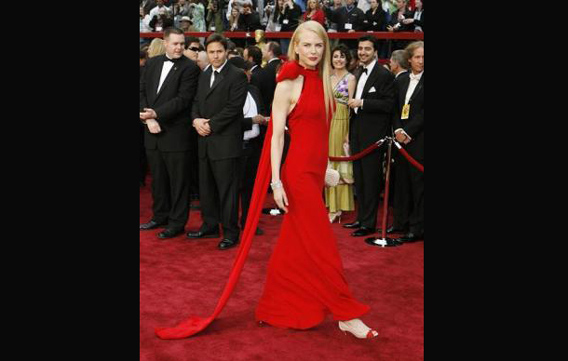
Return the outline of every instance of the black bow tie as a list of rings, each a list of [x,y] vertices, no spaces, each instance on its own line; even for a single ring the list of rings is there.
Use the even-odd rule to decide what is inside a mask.
[[[362,73],[360,74],[364,73],[367,74],[367,70],[369,70],[365,67],[362,68]]]
[[[171,59],[167,57],[165,57],[164,60],[165,62],[169,61],[175,63],[181,59],[182,58],[172,59]]]

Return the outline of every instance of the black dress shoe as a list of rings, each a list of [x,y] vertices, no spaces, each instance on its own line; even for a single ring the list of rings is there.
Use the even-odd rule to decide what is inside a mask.
[[[140,225],[140,230],[149,230],[154,229],[159,227],[164,226],[168,223],[166,222],[157,222],[153,220],[151,220],[148,222]]]
[[[238,239],[237,241],[225,238],[218,244],[218,248],[222,250],[228,249],[234,247],[238,244]]]
[[[179,229],[175,229],[167,228],[166,229],[158,234],[158,238],[163,239],[165,239],[172,238],[184,233],[184,229],[183,228]]]
[[[218,230],[213,229],[215,230],[204,231],[198,230],[200,231],[194,232],[191,231],[187,233],[187,237],[190,238],[219,238],[220,236]]]
[[[365,240],[366,243],[372,246],[383,247],[394,247],[402,245],[403,244],[395,239],[393,239],[385,238],[387,239],[379,239],[374,237],[370,237],[366,239]]]
[[[364,227],[362,227],[352,233],[351,236],[356,237],[366,236],[371,234],[375,233],[375,229]]]
[[[410,242],[415,242],[420,240],[424,240],[424,235],[411,232],[410,232],[395,240],[405,243]]]
[[[354,221],[356,222],[348,223],[344,224],[343,227],[346,228],[352,229],[355,228],[361,228],[361,225],[359,221]]]

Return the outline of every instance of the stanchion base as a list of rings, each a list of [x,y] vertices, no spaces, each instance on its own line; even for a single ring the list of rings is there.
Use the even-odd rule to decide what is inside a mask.
[[[397,239],[389,238],[382,238],[370,237],[365,239],[365,243],[366,243],[373,246],[383,247],[394,247],[402,245],[403,243],[396,240]]]

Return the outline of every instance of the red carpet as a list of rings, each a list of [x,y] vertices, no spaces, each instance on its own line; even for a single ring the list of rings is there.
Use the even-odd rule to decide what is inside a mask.
[[[154,326],[172,326],[190,315],[207,316],[211,313],[224,286],[234,260],[236,249],[221,251],[216,248],[220,239],[189,240],[183,235],[163,242],[155,236],[160,230],[140,232],[140,361],[195,360],[249,361],[256,360],[300,361],[307,360],[350,360],[419,361],[424,359],[424,288],[423,284],[424,244],[420,242],[389,248],[372,247],[364,243],[364,238],[349,237],[349,231],[338,224],[334,224],[346,277],[355,296],[363,302],[371,306],[371,311],[362,319],[379,332],[379,337],[372,340],[359,340],[350,335],[344,335],[330,318],[317,327],[306,331],[285,330],[269,326],[259,327],[254,320],[254,310],[261,294],[268,262],[282,220],[281,216],[262,215],[259,226],[266,232],[263,236],[256,236],[239,282],[230,300],[218,319],[203,332],[188,339],[169,341],[159,340],[154,333]],[[146,222],[152,217],[149,182],[140,191],[140,222]],[[200,211],[192,210],[186,230],[196,230],[201,223]],[[350,222],[355,215],[351,212],[341,223]],[[267,205],[272,205],[270,196]]]

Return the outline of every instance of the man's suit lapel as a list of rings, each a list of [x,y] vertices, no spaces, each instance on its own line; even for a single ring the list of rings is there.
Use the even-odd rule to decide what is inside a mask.
[[[162,94],[164,89],[166,88],[168,84],[175,75],[175,74],[179,68],[179,64],[174,63],[173,67],[171,68],[158,93],[156,97],[156,99]],[[159,81],[158,79],[158,83],[159,85]],[[161,76],[161,71],[160,74]]]
[[[409,99],[409,102],[411,102],[414,98],[416,94],[420,91],[423,85],[424,79],[424,74],[422,74],[422,75],[419,82],[415,88]],[[410,78],[407,79],[409,79],[408,82],[410,81]],[[407,88],[408,90],[408,85]]]
[[[409,86],[410,79],[408,74],[409,73],[401,75],[403,76],[402,81],[402,90],[399,95],[400,104],[405,104],[406,93],[407,93]]]
[[[362,94],[362,98],[363,98],[367,95],[370,88],[372,87],[378,76],[379,69],[378,68],[380,65],[378,61],[377,61],[374,66],[369,76],[368,77],[363,90]]]
[[[222,80],[223,80],[229,69],[228,69],[230,65],[231,64],[227,63],[220,73],[215,77],[214,82],[208,92],[206,96],[206,99]],[[211,72],[213,71],[211,66]],[[207,78],[210,80],[210,77]]]
[[[202,79],[199,83],[199,89],[200,99],[205,99],[206,95],[208,94],[210,77],[212,72],[212,66],[209,66],[201,75]]]
[[[165,55],[161,55],[159,61],[157,61],[155,68],[154,73],[152,77],[153,84],[152,85],[153,93],[152,95],[155,102],[156,98],[157,100],[158,94],[157,92],[160,81],[161,75],[162,72]]]

